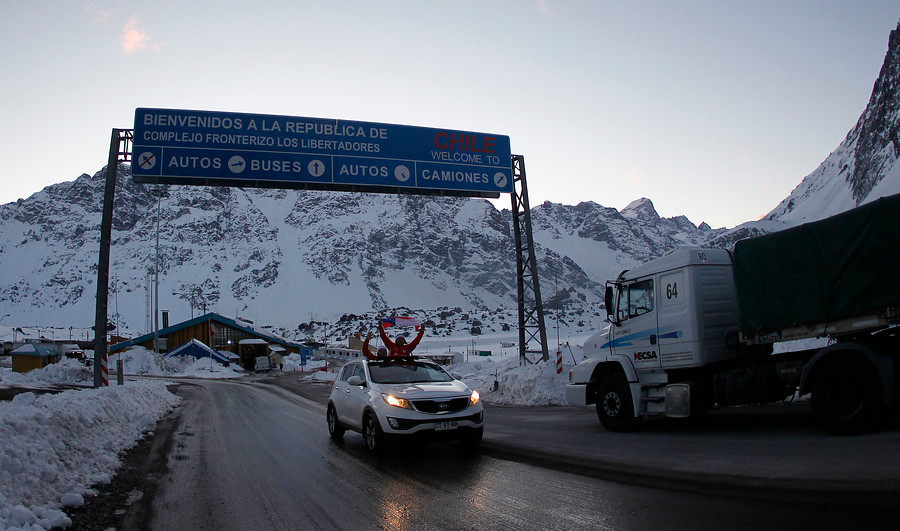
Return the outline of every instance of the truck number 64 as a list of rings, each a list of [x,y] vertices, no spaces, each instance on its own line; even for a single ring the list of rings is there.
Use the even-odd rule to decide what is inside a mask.
[[[666,295],[667,299],[672,299],[678,297],[678,293],[677,282],[676,283],[668,284],[666,286]]]

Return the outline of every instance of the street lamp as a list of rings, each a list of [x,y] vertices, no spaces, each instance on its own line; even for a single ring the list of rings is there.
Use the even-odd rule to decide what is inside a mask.
[[[157,206],[156,249],[154,273],[154,353],[159,356],[159,259],[159,239],[160,225],[161,199],[169,196],[165,186],[157,188],[152,188],[147,192],[152,196],[156,196],[158,204]]]

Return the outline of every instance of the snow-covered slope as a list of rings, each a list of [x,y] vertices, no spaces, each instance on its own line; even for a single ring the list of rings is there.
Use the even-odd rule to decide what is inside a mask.
[[[765,218],[792,222],[811,221],[839,213],[879,197],[900,193],[900,176],[897,161],[900,156],[900,23],[898,28],[891,32],[884,62],[867,106],[857,123],[837,149],[786,198]]]
[[[172,186],[158,204],[146,186],[132,182],[129,166],[120,164],[117,183],[110,270],[110,319],[124,328],[138,332],[150,330],[150,293],[156,258],[156,226],[159,207],[160,304],[176,322],[207,310],[291,330],[308,320],[401,307],[435,312],[444,307],[505,313],[516,305],[515,254],[510,211],[498,211],[489,201],[478,199],[281,190]],[[52,186],[27,199],[0,206],[0,311],[14,315],[18,324],[89,327],[93,318],[100,217],[105,171]],[[596,307],[601,299],[602,283],[620,270],[660,254],[684,242],[700,243],[707,235],[684,218],[660,219],[649,200],[640,200],[640,210],[619,212],[590,202],[569,206],[547,203],[531,209],[541,277],[546,300],[555,300],[557,290],[564,305]]]

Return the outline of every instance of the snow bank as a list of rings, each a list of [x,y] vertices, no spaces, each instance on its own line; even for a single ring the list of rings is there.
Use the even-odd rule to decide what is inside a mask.
[[[200,378],[227,379],[243,377],[244,373],[237,372],[232,366],[226,367],[215,361],[208,358],[202,358],[194,360],[193,356],[185,358],[193,361],[184,367],[180,372],[185,376]]]
[[[181,400],[166,390],[165,382],[129,382],[124,386],[66,391],[61,393],[38,395],[30,392],[18,395],[10,402],[0,402],[0,529],[44,529],[71,525],[71,520],[59,509],[64,505],[82,504],[84,495],[94,494],[91,485],[109,483],[119,465],[118,454],[131,447],[158,422],[161,417]],[[60,368],[50,367],[26,374],[49,381],[48,373]],[[14,373],[3,372],[4,379]]]
[[[87,367],[81,362],[74,359],[64,358],[60,362],[49,365],[41,369],[33,370],[23,374],[7,370],[0,370],[0,387],[20,386],[35,387],[47,387],[62,384],[82,384],[88,386],[93,386],[93,370]]]
[[[566,405],[564,385],[568,382],[568,371],[574,364],[570,355],[567,363],[563,356],[562,372],[558,374],[555,353],[549,361],[519,366],[518,356],[502,358],[498,361],[488,357],[482,359],[472,358],[467,362],[450,366],[450,371],[459,373],[465,383],[479,392],[485,403],[504,405],[533,406]]]

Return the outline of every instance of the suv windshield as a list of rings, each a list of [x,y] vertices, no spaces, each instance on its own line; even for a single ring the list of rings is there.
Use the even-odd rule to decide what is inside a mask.
[[[445,382],[452,381],[452,377],[436,365],[428,363],[413,361],[370,363],[368,366],[372,381],[376,383],[389,384],[427,382]]]

